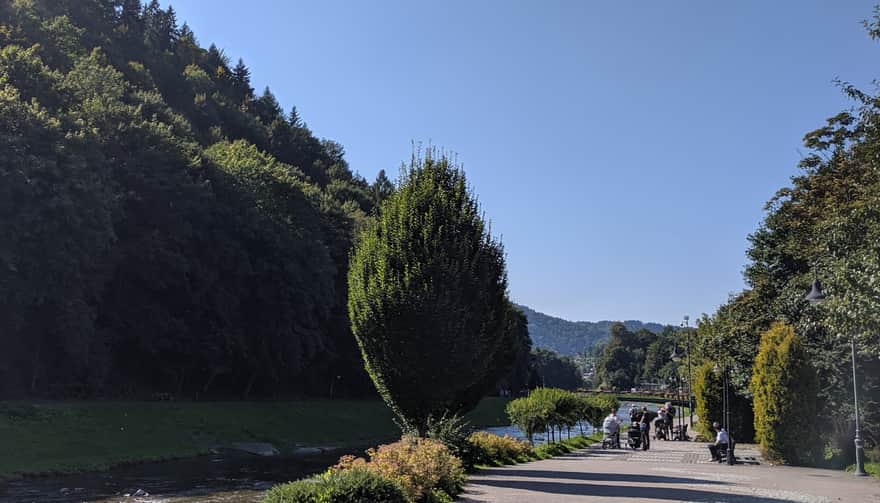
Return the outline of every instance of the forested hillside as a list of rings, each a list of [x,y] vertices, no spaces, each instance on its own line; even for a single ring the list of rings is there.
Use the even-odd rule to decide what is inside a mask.
[[[255,93],[244,61],[232,62],[217,46],[202,47],[185,23],[179,26],[173,10],[135,0],[26,0],[0,3],[0,321],[0,397],[37,396],[58,397],[174,395],[180,397],[326,395],[331,381],[339,394],[373,393],[349,327],[346,309],[346,269],[353,233],[381,199],[395,189],[382,172],[373,184],[351,172],[341,145],[315,137],[293,106],[284,110],[268,89]]]
[[[580,321],[574,322],[550,316],[533,310],[525,306],[516,306],[527,316],[529,324],[529,333],[535,347],[549,349],[563,355],[573,356],[578,353],[590,352],[592,348],[608,340],[611,328],[615,322],[611,321],[602,321],[594,322]],[[622,322],[627,330],[634,332],[645,329],[655,333],[660,333],[665,326],[655,323],[629,320]]]

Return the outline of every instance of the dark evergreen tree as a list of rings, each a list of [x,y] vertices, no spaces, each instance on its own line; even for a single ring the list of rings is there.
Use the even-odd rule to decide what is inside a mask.
[[[239,59],[231,74],[231,80],[233,96],[238,104],[244,103],[252,98],[254,91],[250,83],[250,71],[244,63],[242,59]]]
[[[363,353],[366,368],[380,393],[402,422],[424,434],[428,421],[449,412],[463,412],[476,405],[474,386],[495,384],[487,379],[500,342],[504,337],[506,278],[502,248],[491,236],[474,197],[468,190],[464,175],[448,158],[430,149],[423,159],[414,157],[398,191],[383,203],[377,220],[368,222],[353,251],[349,273],[349,310],[353,330]]]

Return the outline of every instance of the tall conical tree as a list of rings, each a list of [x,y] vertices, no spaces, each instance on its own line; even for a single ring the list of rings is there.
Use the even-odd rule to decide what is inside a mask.
[[[818,388],[817,377],[803,344],[792,327],[783,323],[775,323],[762,337],[760,350],[755,360],[751,382],[751,390],[754,395],[754,404],[756,439],[760,444],[765,457],[774,462],[800,464],[808,463],[816,459],[816,449],[819,444],[816,415],[818,411]]]
[[[363,354],[366,368],[381,395],[405,425],[424,433],[428,420],[448,412],[460,412],[476,405],[474,387],[485,383],[499,342],[503,338],[506,307],[506,276],[502,246],[491,236],[474,197],[468,189],[463,172],[446,157],[430,149],[423,159],[414,156],[400,188],[383,203],[378,218],[366,226],[352,253],[349,274],[349,310],[353,330]]]

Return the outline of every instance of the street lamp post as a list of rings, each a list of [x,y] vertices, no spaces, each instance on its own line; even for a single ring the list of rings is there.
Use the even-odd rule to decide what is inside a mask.
[[[728,445],[726,459],[727,465],[735,465],[735,459],[733,453],[733,439],[730,426],[730,410],[731,408],[729,390],[730,386],[729,381],[728,367],[726,361],[720,369],[716,362],[715,369],[715,373],[721,373],[723,386],[722,401],[722,420],[724,429],[727,433],[728,437]]]
[[[675,380],[674,385],[676,386],[675,393],[675,397],[677,401],[677,404],[680,408],[683,401],[681,396],[683,392],[682,379],[676,365]],[[679,431],[682,431],[683,425],[683,413],[679,413],[675,415],[677,424]],[[670,356],[673,361],[677,364],[680,359],[677,352],[677,346],[673,346],[673,350]],[[679,438],[675,436],[675,440],[679,440]]]
[[[685,314],[683,325],[685,329],[687,349],[687,363],[688,385],[687,387],[690,422],[689,427],[693,427],[693,408],[692,382],[691,367],[691,347],[689,325],[689,316]]]
[[[860,434],[860,419],[857,387],[855,337],[850,338],[853,379],[853,385],[855,416],[855,436],[854,441],[856,452],[855,476],[867,476],[864,466],[864,442]],[[818,279],[814,279],[811,290],[804,298],[812,304],[817,305],[825,301],[826,296],[822,290],[821,284]]]

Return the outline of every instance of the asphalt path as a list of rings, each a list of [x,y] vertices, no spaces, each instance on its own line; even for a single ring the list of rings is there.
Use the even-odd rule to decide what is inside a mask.
[[[650,451],[604,450],[596,446],[552,459],[483,470],[472,476],[459,502],[572,502],[591,503],[606,502],[655,503],[662,502],[775,503],[787,502],[816,503],[850,502],[855,503],[880,503],[880,481],[872,477],[857,478],[850,474],[840,471],[768,465],[763,461],[754,445],[737,445],[738,464],[732,466],[712,462],[705,443],[661,441],[652,440]]]

